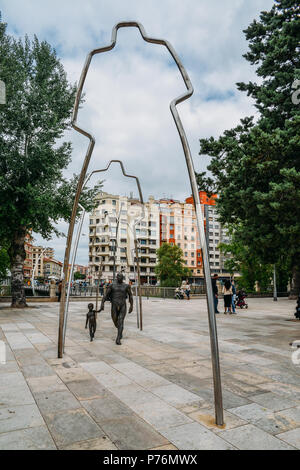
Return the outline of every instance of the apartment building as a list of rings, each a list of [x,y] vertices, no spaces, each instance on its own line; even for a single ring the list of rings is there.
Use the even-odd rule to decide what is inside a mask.
[[[132,197],[114,195],[102,192],[96,198],[98,205],[90,215],[89,242],[89,272],[88,277],[91,284],[97,284],[100,268],[102,272],[102,279],[109,283],[113,278],[113,273],[122,271],[127,281],[134,280],[135,259],[134,246],[134,238],[136,237],[138,245],[141,279],[141,283],[154,284],[158,281],[154,270],[156,263],[156,251],[159,247],[159,209],[153,197],[149,197],[149,201],[144,204],[144,213],[140,202]]]
[[[63,264],[61,262],[51,258],[44,257],[43,259],[44,273],[44,278],[45,280],[54,279],[59,280],[61,279],[62,269]]]
[[[161,199],[157,202],[160,212],[160,245],[164,242],[175,244],[181,248],[183,252],[183,258],[186,265],[191,271],[191,281],[194,283],[201,283],[204,277],[201,247],[198,232],[196,215],[193,201],[193,197],[188,197],[184,202],[168,199]],[[228,242],[229,239],[226,231],[219,222],[216,207],[216,201],[217,195],[208,196],[206,192],[200,190],[199,194],[202,213],[209,252],[210,262],[210,267],[213,273],[217,273],[221,275],[229,276],[224,267],[225,258],[218,247],[221,242]]]
[[[44,278],[44,259],[47,258],[53,259],[54,255],[54,249],[50,247],[48,247],[36,246],[32,245],[32,268],[34,271],[34,278]]]
[[[229,238],[227,230],[221,225],[216,206],[217,195],[215,194],[209,197],[205,191],[199,191],[199,197],[204,219],[205,234],[209,253],[210,267],[212,273],[217,273],[221,276],[229,277],[229,274],[226,270],[224,264],[227,258],[221,251],[219,247],[220,243],[229,243]],[[193,203],[193,198],[191,197],[186,199],[186,202]],[[196,256],[200,256],[198,252]],[[201,252],[200,257],[201,259]],[[201,264],[202,266],[202,259]]]
[[[186,265],[191,271],[192,275],[191,277],[193,282],[196,282],[203,277],[203,272],[200,245],[196,221],[196,216],[193,204],[192,197],[183,202],[177,200],[167,199],[160,199],[158,202],[160,213],[160,244],[166,242],[171,244],[175,244],[181,248],[183,252],[183,258]]]

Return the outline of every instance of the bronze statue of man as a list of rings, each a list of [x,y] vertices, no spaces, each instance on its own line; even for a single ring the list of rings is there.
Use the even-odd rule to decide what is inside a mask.
[[[118,334],[116,340],[116,344],[121,345],[121,342],[124,325],[124,321],[126,314],[126,299],[128,296],[130,307],[128,313],[130,314],[133,309],[133,298],[131,289],[130,285],[123,283],[124,278],[122,273],[117,273],[117,281],[109,285],[102,299],[100,311],[104,310],[104,304],[106,300],[111,300],[111,314],[113,322],[115,326],[118,330]]]

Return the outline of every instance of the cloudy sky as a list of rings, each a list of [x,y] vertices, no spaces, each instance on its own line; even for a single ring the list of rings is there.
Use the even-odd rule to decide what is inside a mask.
[[[241,56],[248,50],[243,31],[260,12],[271,8],[274,0],[183,0],[60,0],[0,0],[1,19],[8,23],[8,32],[19,37],[37,35],[40,40],[47,40],[56,50],[72,83],[78,81],[86,55],[90,50],[110,43],[112,27],[118,22],[128,20],[138,21],[142,23],[148,35],[169,40],[182,60],[195,89],[194,96],[178,107],[189,141],[196,170],[202,171],[206,169],[208,158],[199,154],[199,138],[217,136],[225,130],[236,125],[241,117],[256,114],[252,101],[236,89],[235,82],[255,79],[255,71]],[[92,62],[84,89],[86,100],[79,113],[78,122],[85,129],[89,129],[97,139],[89,170],[105,167],[110,159],[121,159],[129,173],[137,175],[140,179],[145,199],[152,194],[156,199],[165,196],[183,200],[191,194],[181,145],[169,108],[170,101],[185,90],[184,84],[166,49],[161,46],[145,43],[136,28],[119,29],[117,45],[113,51],[95,56]],[[114,166],[105,176],[104,190],[116,194],[128,195],[137,191],[133,183],[124,179],[118,167]],[[73,131],[64,136],[73,143],[72,162],[66,172],[66,176],[80,171],[87,146],[87,139]],[[63,261],[65,238],[43,241],[39,235],[35,235],[36,243],[55,247],[55,257]],[[80,242],[77,259],[77,263],[86,264],[88,259],[88,236],[83,236]],[[67,227],[61,223],[58,228],[66,233]],[[87,234],[87,222],[82,232]]]

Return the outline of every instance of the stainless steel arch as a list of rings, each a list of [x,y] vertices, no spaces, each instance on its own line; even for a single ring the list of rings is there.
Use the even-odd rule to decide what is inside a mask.
[[[193,86],[187,73],[177,54],[171,44],[167,41],[162,39],[152,38],[147,35],[144,28],[140,23],[133,21],[121,22],[115,25],[112,31],[111,43],[106,46],[92,50],[88,55],[85,62],[80,79],[76,96],[72,119],[72,125],[75,130],[88,138],[89,142],[78,184],[71,217],[65,254],[64,265],[64,274],[62,294],[62,301],[65,294],[65,290],[64,286],[67,273],[70,251],[77,209],[80,195],[89,163],[95,144],[95,138],[87,131],[81,128],[77,124],[77,119],[80,102],[85,81],[92,59],[94,55],[112,50],[116,44],[118,29],[126,27],[134,27],[138,28],[143,39],[147,42],[165,46],[173,58],[183,79],[187,91],[170,102],[170,109],[173,117],[179,134],[185,157],[193,195],[197,219],[197,223],[200,240],[201,245],[207,296],[208,314],[210,333],[215,399],[216,421],[217,425],[223,425],[223,416],[222,393],[220,371],[216,321],[214,309],[214,300],[211,281],[209,258],[205,236],[204,223],[199,196],[192,157],[187,138],[178,112],[176,106],[180,103],[188,99],[193,93]],[[63,303],[61,302],[60,309],[59,332],[59,338],[61,337],[63,329]],[[62,357],[63,353],[60,341],[58,347],[58,357]]]
[[[71,282],[73,273],[74,265],[76,258],[79,240],[81,233],[84,217],[86,212],[79,202],[78,205],[82,210],[82,212],[78,226],[75,243],[71,259],[71,267],[69,275],[69,280],[67,288],[67,295],[65,296],[61,295],[61,301],[60,301],[64,311],[63,316],[63,328],[62,337],[59,336],[59,342],[62,342],[62,350],[64,354],[65,339],[67,326],[69,303],[71,287]],[[138,177],[126,173],[122,160],[111,160],[106,167],[102,169],[94,170],[88,174],[84,182],[82,189],[84,189],[92,176],[97,173],[106,172],[110,167],[112,163],[119,163],[124,176],[130,178],[135,179],[137,186],[139,194],[140,201],[142,208],[142,216],[139,220],[143,219],[145,214],[143,198],[140,182]],[[142,311],[141,303],[140,284],[139,286],[139,309],[137,309],[137,313],[138,317],[141,317],[141,309]]]

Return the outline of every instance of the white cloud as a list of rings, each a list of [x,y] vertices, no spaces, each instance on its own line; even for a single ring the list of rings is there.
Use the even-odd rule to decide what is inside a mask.
[[[9,25],[9,31],[16,35],[35,34],[41,39],[46,39],[56,48],[71,81],[78,81],[86,55],[91,49],[110,43],[112,26],[120,20],[140,20],[150,36],[168,39],[180,56],[191,78],[195,91],[192,98],[178,107],[188,137],[197,170],[205,169],[208,159],[198,157],[200,137],[217,136],[226,129],[236,125],[241,117],[256,113],[249,98],[236,91],[235,82],[253,79],[254,71],[242,57],[247,45],[242,31],[263,10],[270,9],[273,0],[226,0],[222,2],[215,0],[208,2],[204,0],[177,2],[171,0],[127,1],[86,0],[83,4],[80,0],[48,1],[28,0],[24,3],[17,0],[0,0],[0,8],[3,18]],[[145,198],[151,193],[157,198],[164,194],[182,200],[190,194],[187,172],[179,138],[169,110],[169,101],[184,91],[184,84],[177,69],[171,65],[170,57],[164,48],[144,42],[137,29],[125,29],[118,32],[118,44],[113,51],[94,57],[85,85],[86,101],[79,113],[79,123],[95,135],[96,145],[89,169],[103,168],[113,158],[122,159],[129,173],[140,177]],[[88,140],[71,131],[65,136],[73,142],[74,151],[67,175],[80,171]],[[133,183],[125,180],[117,167],[106,173],[104,190],[124,194],[135,190]],[[87,263],[88,236],[81,239],[77,261],[81,263]],[[65,239],[53,240],[49,243],[55,247],[57,259],[63,259]],[[40,237],[36,236],[38,242],[43,243]]]

